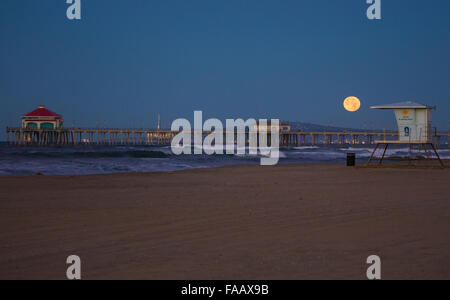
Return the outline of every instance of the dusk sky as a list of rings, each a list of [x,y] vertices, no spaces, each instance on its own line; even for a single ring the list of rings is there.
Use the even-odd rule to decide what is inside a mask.
[[[173,119],[181,117],[192,119],[194,110],[204,110],[205,117],[226,118],[269,118],[357,128],[394,126],[393,112],[371,111],[368,106],[403,101],[414,101],[437,106],[433,124],[443,131],[448,131],[450,105],[450,2],[446,0],[382,0],[382,21],[369,21],[366,16],[367,5],[365,0],[95,0],[82,0],[82,20],[72,22],[66,18],[66,0],[0,0],[0,119],[1,139],[5,138],[4,129],[8,126],[19,126],[20,116],[42,104],[66,117],[66,126],[93,127],[99,126],[116,127],[156,127],[158,112],[167,128]],[[362,109],[355,113],[346,112],[341,104],[348,95],[361,98]]]

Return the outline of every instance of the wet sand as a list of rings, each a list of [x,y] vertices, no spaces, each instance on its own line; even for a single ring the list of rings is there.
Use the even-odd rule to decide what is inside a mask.
[[[382,258],[382,279],[450,279],[450,169],[371,169],[349,168],[337,165],[287,165],[273,167],[241,166],[163,173],[80,176],[39,176],[0,178],[0,279],[66,279],[66,257],[73,254],[82,257],[82,279],[366,279],[367,256],[378,255]]]

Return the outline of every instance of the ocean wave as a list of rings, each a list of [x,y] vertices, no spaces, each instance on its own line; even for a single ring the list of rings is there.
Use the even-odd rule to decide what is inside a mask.
[[[12,153],[11,155],[15,156],[19,156],[27,158],[166,158],[170,156],[170,155],[160,151],[130,150],[132,151],[97,151],[57,152],[36,152],[38,151],[28,152]]]
[[[0,150],[0,176],[12,176],[33,175],[39,173],[46,175],[78,175],[133,172],[148,172],[171,171],[199,168],[206,168],[230,165],[249,164],[259,164],[262,154],[250,155],[247,148],[246,154],[240,156],[236,152],[238,147],[232,147],[234,154],[226,155],[173,155],[171,147],[143,146],[93,147],[58,148],[54,147],[41,148],[13,147],[1,145]],[[375,147],[362,147],[354,146],[346,147],[338,146],[312,146],[285,148],[280,149],[280,164],[313,163],[323,163],[344,162],[348,152],[356,153],[357,161],[367,161]],[[401,148],[389,148],[386,157],[408,157],[410,148]],[[450,158],[450,149],[438,149],[440,156],[444,159]],[[415,150],[412,155],[425,156],[424,152]],[[377,155],[381,155],[381,148]],[[435,155],[430,150],[430,155]]]
[[[373,148],[358,148],[350,147],[348,148],[339,148],[340,151],[345,151],[350,152],[348,151],[359,152],[364,152],[362,151],[372,152],[373,150]]]
[[[302,147],[294,147],[291,149],[300,150],[305,150],[314,149],[318,149],[321,147],[315,146],[304,146]]]

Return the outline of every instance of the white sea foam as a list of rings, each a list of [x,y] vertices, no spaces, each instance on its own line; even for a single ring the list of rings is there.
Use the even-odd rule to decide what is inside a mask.
[[[318,149],[321,147],[315,146],[305,146],[301,147],[294,147],[291,149],[299,150],[314,149]]]

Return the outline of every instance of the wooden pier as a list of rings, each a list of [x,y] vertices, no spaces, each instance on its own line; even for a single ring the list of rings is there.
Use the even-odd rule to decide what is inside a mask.
[[[280,146],[305,146],[309,145],[313,146],[324,145],[359,145],[367,144],[369,145],[374,144],[376,139],[381,138],[385,140],[398,138],[398,133],[391,131],[370,131],[366,132],[358,131],[327,132],[313,131],[312,132],[306,131],[294,132],[282,133],[280,137]]]
[[[59,146],[94,145],[114,146],[121,145],[170,145],[172,139],[178,133],[169,130],[153,129],[87,129],[77,128],[53,130],[44,130],[13,128],[6,128],[7,144],[21,146]],[[394,131],[381,130],[383,131],[344,131],[340,132],[298,131],[280,133],[280,146],[285,147],[293,146],[342,145],[374,145],[376,140],[394,140],[398,139],[398,133]],[[445,144],[445,139],[450,148],[450,133],[435,133],[433,139],[435,145],[439,147]],[[248,133],[246,133],[246,140],[248,140]],[[210,132],[204,132],[204,136]]]
[[[78,128],[74,129],[46,130],[11,128],[7,128],[6,132],[7,136],[7,143],[11,145],[26,146],[57,146],[90,145],[103,145],[107,146],[128,145],[164,145],[169,144],[176,133],[168,130],[120,129],[82,129]]]

